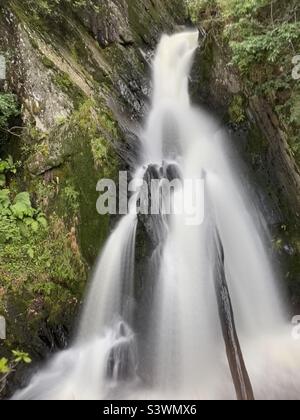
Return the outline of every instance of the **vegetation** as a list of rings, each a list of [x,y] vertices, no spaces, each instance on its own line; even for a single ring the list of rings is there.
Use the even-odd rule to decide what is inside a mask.
[[[7,177],[9,173],[15,174],[16,172],[16,166],[13,161],[13,159],[10,155],[6,160],[1,160],[0,158],[0,186],[1,188],[5,186],[7,181]]]
[[[174,12],[173,3],[182,3],[174,0],[165,8],[162,0],[163,11],[154,3],[146,12],[142,3],[136,0],[128,2],[128,18],[124,15],[124,28],[117,28],[114,19],[104,2],[91,0],[12,0],[0,6],[0,36],[3,41],[1,50],[9,60],[7,68],[8,79],[5,84],[5,92],[0,93],[0,234],[0,312],[7,320],[7,340],[0,342],[0,357],[5,370],[11,363],[11,349],[22,348],[35,360],[45,354],[45,348],[57,345],[52,334],[58,327],[69,330],[78,304],[82,297],[87,275],[87,266],[92,264],[110,229],[110,216],[98,216],[95,205],[98,195],[95,186],[100,177],[115,177],[119,167],[119,160],[114,145],[124,137],[109,107],[116,109],[130,104],[140,106],[136,100],[146,65],[131,38],[138,44],[153,45],[159,28],[163,29],[170,8]],[[96,32],[88,18],[94,9],[98,14],[95,24],[111,31],[113,39],[120,29],[120,39],[126,31],[127,19],[130,27],[126,36],[104,49],[97,46]],[[23,130],[14,130],[18,117],[23,118]],[[123,4],[116,2],[114,10],[123,12]],[[35,67],[32,72],[24,72],[30,64]],[[43,341],[49,332],[50,343]],[[55,99],[47,104],[47,97]],[[66,112],[59,113],[63,107]]]
[[[15,195],[7,188],[3,188],[7,182],[7,174],[9,173],[16,174],[16,168],[11,157],[6,160],[0,160],[0,240],[0,244],[4,245],[11,240],[17,237],[26,236],[30,236],[33,232],[37,232],[41,228],[47,228],[47,221],[44,214],[39,209],[35,209],[32,207],[30,197],[28,192],[21,192]]]
[[[20,112],[18,101],[16,96],[10,93],[0,93],[0,146],[7,138],[10,133],[9,127],[10,123],[17,117],[19,116]]]
[[[1,358],[0,361],[0,395],[4,390],[6,386],[7,380],[10,374],[12,374],[21,363],[30,364],[32,361],[28,353],[22,352],[17,350],[13,350],[12,353],[12,358],[10,361],[6,358]]]
[[[194,22],[200,22],[206,29],[209,35],[222,47],[224,54],[228,56],[228,63],[234,65],[244,83],[244,93],[250,92],[264,97],[276,111],[281,125],[289,140],[290,148],[296,159],[300,164],[300,140],[298,134],[300,127],[300,83],[292,78],[294,64],[293,59],[300,51],[300,5],[298,0],[186,0]],[[237,117],[236,110],[237,102],[235,102],[233,116]],[[239,122],[243,122],[243,119],[238,118]]]
[[[59,8],[62,7],[75,10],[79,10],[83,7],[89,7],[96,11],[100,10],[100,6],[96,4],[93,0],[33,0],[23,0],[26,5],[28,9],[35,12],[35,17],[39,16],[51,18],[61,18],[60,12]]]
[[[16,97],[15,95],[8,93],[3,93],[1,94],[0,95],[0,128],[4,129],[8,127],[8,126],[10,119],[19,115],[19,108]]]
[[[104,177],[114,178],[116,175],[116,168],[118,167],[118,163],[113,146],[114,143],[120,135],[118,131],[118,127],[113,117],[108,109],[103,104],[100,108],[94,100],[88,100],[82,104],[78,111],[74,113],[71,119],[70,124],[75,130],[79,130],[84,135],[87,140],[89,138],[94,162],[97,169],[101,169]]]
[[[75,108],[77,108],[81,105],[84,100],[84,96],[82,91],[73,83],[69,76],[65,73],[57,72],[53,78],[53,81],[60,90],[66,94],[71,98],[72,98]]]
[[[73,214],[77,214],[77,213],[79,209],[79,197],[80,195],[74,186],[71,182],[72,181],[67,181],[65,188],[63,190],[63,194],[65,198],[67,208],[73,212]]]
[[[246,119],[246,117],[244,109],[244,100],[242,96],[240,95],[236,95],[233,99],[233,100],[229,108],[229,114],[231,121],[237,124],[243,123]]]
[[[8,324],[8,335],[5,345],[6,350],[20,346],[31,350],[30,337],[34,337],[39,324],[39,320],[46,320],[51,323],[59,322],[62,312],[61,308],[64,308],[63,317],[67,318],[76,307],[84,285],[85,269],[80,256],[76,242],[76,235],[69,232],[62,219],[53,212],[47,217],[39,206],[33,206],[32,194],[27,191],[20,192],[16,177],[21,164],[15,164],[10,156],[5,160],[0,160],[0,175],[3,176],[0,191],[0,312],[6,316]],[[5,378],[15,370],[16,364],[23,362],[28,363],[29,359],[25,354],[14,352],[15,357],[10,363],[2,357],[0,365]],[[35,202],[46,208],[52,190],[45,186],[41,180],[35,186]],[[64,192],[73,209],[75,210],[77,197],[71,185],[67,185]],[[25,337],[23,331],[27,332]]]

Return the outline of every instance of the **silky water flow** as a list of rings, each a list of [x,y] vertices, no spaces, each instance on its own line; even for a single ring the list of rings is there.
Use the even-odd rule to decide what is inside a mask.
[[[300,360],[299,343],[293,340],[282,300],[277,278],[269,252],[268,236],[262,227],[266,225],[255,201],[242,179],[243,174],[225,134],[207,113],[191,105],[188,88],[190,71],[198,44],[198,32],[193,31],[162,37],[153,62],[153,91],[152,106],[141,137],[142,147],[141,165],[134,176],[139,179],[152,172],[163,182],[165,178],[197,181],[201,179],[203,208],[198,223],[194,223],[184,212],[152,218],[152,229],[157,239],[157,246],[149,260],[147,280],[152,286],[147,288],[149,310],[144,311],[143,322],[135,322],[137,306],[143,304],[144,299],[135,300],[136,237],[140,221],[136,209],[140,191],[132,197],[129,214],[123,217],[108,240],[99,258],[86,298],[78,331],[70,348],[55,355],[50,362],[33,377],[28,387],[16,393],[15,399],[251,399],[275,399],[298,398],[300,386]],[[182,189],[172,195],[173,205],[183,197],[184,183]]]

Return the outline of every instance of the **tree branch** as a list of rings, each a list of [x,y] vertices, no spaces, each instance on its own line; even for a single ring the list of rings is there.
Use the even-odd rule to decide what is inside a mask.
[[[9,129],[7,129],[0,127],[0,131],[4,132],[5,133],[16,137],[21,138],[23,134],[19,134],[13,131],[14,130],[23,130],[26,128],[24,127],[19,127],[15,126],[17,127],[13,127]]]

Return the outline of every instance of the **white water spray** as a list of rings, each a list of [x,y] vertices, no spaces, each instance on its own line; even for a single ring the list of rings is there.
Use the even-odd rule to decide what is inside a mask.
[[[217,255],[213,243],[215,232],[219,234],[225,257],[225,272],[232,304],[238,338],[256,398],[297,398],[300,381],[296,368],[299,364],[299,345],[293,341],[285,324],[285,313],[279,294],[276,278],[259,222],[260,218],[257,208],[240,178],[238,164],[233,165],[226,137],[209,116],[191,106],[188,90],[188,80],[194,53],[198,45],[198,32],[188,32],[170,36],[162,36],[153,65],[154,90],[152,107],[143,137],[143,166],[136,173],[145,173],[147,167],[155,164],[159,168],[175,165],[183,178],[192,180],[205,179],[205,220],[200,226],[188,226],[183,216],[162,217],[163,228],[160,234],[160,247],[153,252],[151,271],[154,290],[151,302],[151,309],[147,315],[147,332],[134,330],[136,309],[134,278],[136,235],[138,220],[134,210],[137,197],[133,199],[130,213],[122,219],[109,239],[98,262],[85,305],[77,339],[70,349],[57,355],[45,369],[34,376],[28,388],[15,394],[17,399],[103,399],[107,398],[150,399],[235,399],[236,395],[226,354],[219,314],[214,278]],[[140,332],[144,337],[144,345],[139,344]]]

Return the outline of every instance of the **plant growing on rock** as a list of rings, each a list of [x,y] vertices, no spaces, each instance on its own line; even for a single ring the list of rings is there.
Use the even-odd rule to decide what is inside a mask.
[[[18,164],[13,163],[13,159],[10,155],[6,160],[2,160],[0,157],[0,188],[4,187],[5,186],[7,181],[6,178],[8,174],[16,174]]]
[[[243,0],[187,0],[191,18],[195,23],[199,23],[205,27],[208,16],[210,20],[208,42],[218,45],[229,66],[233,67],[239,76],[245,96],[256,95],[265,99],[276,112],[282,128],[285,132],[290,145],[290,151],[296,158],[297,163],[299,163],[299,138],[298,134],[300,126],[299,107],[300,85],[292,76],[293,68],[293,58],[300,50],[300,24],[299,20],[300,8],[299,1],[295,0]],[[237,98],[234,98],[229,111],[236,121],[243,123],[242,110]]]
[[[12,358],[10,361],[6,358],[1,358],[0,361],[0,394],[3,392],[6,386],[7,380],[10,375],[16,370],[17,366],[23,363],[28,364],[30,364],[32,361],[28,353],[22,352],[17,350],[13,350],[12,353]]]
[[[20,112],[16,96],[10,93],[0,93],[0,129],[3,130],[7,129],[8,126],[11,119],[18,116]]]

